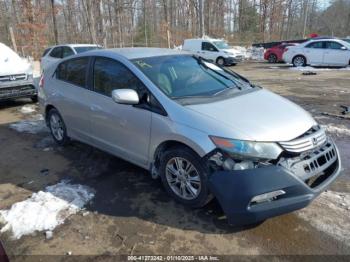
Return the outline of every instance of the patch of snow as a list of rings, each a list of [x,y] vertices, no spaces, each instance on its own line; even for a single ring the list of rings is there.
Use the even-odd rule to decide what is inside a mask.
[[[297,212],[297,215],[304,220],[308,222],[313,226],[319,230],[324,232],[338,240],[350,245],[350,193],[344,193],[332,191],[326,191],[321,194],[310,206],[301,210]]]
[[[331,68],[319,67],[315,67],[307,66],[305,67],[290,67],[290,70],[301,71],[326,71],[341,70],[339,71],[346,70],[350,70],[350,68],[349,66],[344,68],[345,67],[339,68]]]
[[[22,106],[20,109],[20,112],[24,114],[30,114],[36,111],[36,107],[33,105],[24,105],[26,106]]]
[[[340,126],[338,126],[330,124],[328,125],[323,125],[321,126],[327,130],[327,131],[336,135],[339,136],[343,135],[350,136],[350,129],[342,125]]]
[[[246,49],[246,58],[259,61],[264,61],[264,48],[260,47],[261,48],[255,47],[251,47]]]
[[[38,231],[53,231],[58,225],[63,224],[66,219],[71,215],[76,213],[82,209],[94,196],[94,190],[89,187],[77,184],[71,184],[65,180],[55,185],[46,187],[45,191],[40,191],[33,194],[29,199],[16,203],[8,210],[0,210],[0,216],[1,220],[4,225],[1,230],[1,232],[10,231],[15,239],[19,239],[24,235],[28,235]]]
[[[35,134],[45,132],[49,131],[48,130],[44,121],[42,115],[37,115],[31,120],[23,120],[9,125],[10,128],[15,130],[21,133],[26,133]]]

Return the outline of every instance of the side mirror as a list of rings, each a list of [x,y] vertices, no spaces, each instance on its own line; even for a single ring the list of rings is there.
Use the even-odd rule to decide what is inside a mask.
[[[123,104],[134,105],[139,104],[139,97],[136,91],[132,89],[116,89],[112,91],[112,98],[116,103]]]
[[[342,45],[341,50],[349,50],[344,46],[343,47]]]

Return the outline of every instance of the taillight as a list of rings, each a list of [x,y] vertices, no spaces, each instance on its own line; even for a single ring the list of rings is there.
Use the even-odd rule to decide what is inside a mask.
[[[284,52],[287,52],[288,50],[288,48],[285,48]]]
[[[42,88],[44,88],[44,75],[41,75],[39,83],[39,87]]]

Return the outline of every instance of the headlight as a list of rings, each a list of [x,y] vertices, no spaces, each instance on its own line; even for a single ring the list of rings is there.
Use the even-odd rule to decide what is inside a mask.
[[[282,150],[276,143],[270,142],[257,142],[240,140],[230,139],[212,136],[209,136],[213,143],[219,148],[232,155],[237,157],[239,159],[251,158],[256,159],[275,159],[281,154]]]

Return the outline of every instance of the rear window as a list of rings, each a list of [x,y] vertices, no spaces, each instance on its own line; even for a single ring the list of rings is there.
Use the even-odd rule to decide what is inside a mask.
[[[87,71],[89,58],[87,57],[82,57],[84,58],[79,58],[66,61],[60,64],[57,69],[56,74],[57,79],[59,79],[73,84],[81,87],[85,87],[86,85],[86,73]]]
[[[74,48],[77,53],[81,53],[86,52],[92,50],[101,49],[101,47],[95,46],[87,46],[83,47],[74,47]]]
[[[52,48],[49,48],[45,49],[45,50],[42,55],[43,58],[51,49]]]
[[[56,47],[50,52],[50,56],[56,58],[62,58],[62,47]]]

